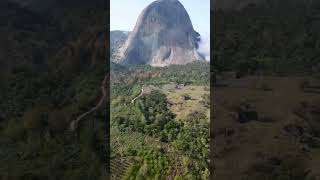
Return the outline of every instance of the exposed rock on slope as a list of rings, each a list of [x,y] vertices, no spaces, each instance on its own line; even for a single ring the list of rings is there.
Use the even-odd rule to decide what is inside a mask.
[[[113,52],[115,52],[124,44],[128,37],[129,32],[125,31],[121,31],[117,30],[115,31],[111,31],[110,34],[110,47],[111,59],[114,59],[113,55],[115,55],[115,53]]]
[[[145,8],[140,15],[133,31],[129,36],[124,45],[119,49],[115,56],[117,57],[115,61],[124,64],[149,64],[155,66],[164,66],[172,64],[184,64],[198,60],[204,60],[204,57],[200,55],[197,51],[200,35],[193,28],[189,15],[181,3],[177,0],[157,0]]]

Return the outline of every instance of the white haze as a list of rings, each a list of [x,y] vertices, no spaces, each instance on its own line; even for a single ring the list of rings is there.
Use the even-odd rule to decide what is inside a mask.
[[[206,61],[210,61],[210,34],[202,34],[201,37],[201,41],[197,44],[199,44],[198,52],[201,54],[205,56]]]

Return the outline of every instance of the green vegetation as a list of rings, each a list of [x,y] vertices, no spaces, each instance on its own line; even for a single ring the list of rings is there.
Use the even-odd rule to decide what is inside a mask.
[[[185,65],[176,65],[163,68],[157,68],[149,66],[131,66],[129,67],[112,64],[111,99],[111,151],[112,159],[119,162],[117,159],[126,158],[132,159],[129,168],[126,164],[120,165],[119,169],[125,169],[125,173],[120,175],[118,171],[113,172],[115,176],[125,179],[164,179],[170,177],[178,179],[208,179],[208,169],[207,165],[209,146],[209,120],[205,112],[198,112],[190,113],[186,119],[176,119],[177,115],[173,112],[169,106],[170,97],[170,90],[161,87],[164,85],[172,85],[183,84],[192,87],[198,87],[195,85],[209,85],[209,71],[208,64],[204,63],[196,63]],[[133,103],[130,101],[141,92],[142,85],[144,85],[144,94]],[[189,97],[184,101],[191,101],[192,97],[188,94],[182,94],[181,97]],[[204,103],[209,101],[203,96]],[[151,88],[152,85],[158,88]]]
[[[144,84],[155,85],[157,86],[166,84],[172,82],[179,84],[183,84],[188,85],[188,84],[199,85],[209,85],[210,81],[209,76],[210,64],[206,62],[196,62],[185,65],[172,65],[165,67],[154,67],[147,65],[139,65],[123,66],[113,63],[111,65],[111,72],[114,76],[112,82],[113,83],[118,85],[111,88],[121,88],[125,92],[125,87],[129,85]],[[113,95],[120,90],[114,89],[111,91]],[[125,82],[124,84],[120,84],[120,82]],[[131,95],[131,92],[126,93]],[[126,77],[130,75],[130,78]],[[128,91],[130,91],[131,87]]]
[[[198,114],[200,113],[193,113],[188,117],[187,117],[186,121],[174,144],[177,148],[188,153],[189,153],[190,156],[195,157],[199,159],[205,160],[208,158],[209,152],[208,153],[209,145],[209,123],[205,114],[204,113]]]
[[[157,179],[164,179],[169,176],[169,165],[170,161],[158,151],[156,150],[147,150],[149,151],[140,150],[138,153],[139,160],[135,161],[131,166],[124,178],[125,179],[131,180],[131,179],[135,180],[136,179],[141,180],[150,179],[148,180]]]

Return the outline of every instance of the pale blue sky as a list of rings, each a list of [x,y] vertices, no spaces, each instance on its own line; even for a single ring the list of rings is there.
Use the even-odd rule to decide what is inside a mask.
[[[132,31],[140,13],[144,8],[155,0],[111,0],[110,3],[111,16],[110,23],[110,30],[119,30]],[[199,32],[202,35],[208,36],[210,32],[210,0],[179,0],[184,6],[188,13],[190,17],[195,30]]]

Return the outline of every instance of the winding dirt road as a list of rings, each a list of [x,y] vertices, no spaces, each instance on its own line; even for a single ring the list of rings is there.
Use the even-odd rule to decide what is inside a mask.
[[[72,121],[70,124],[70,127],[71,131],[75,131],[77,128],[80,121],[85,117],[98,109],[104,102],[106,98],[107,93],[106,86],[107,83],[109,78],[109,75],[107,74],[102,82],[101,88],[102,96],[97,104],[88,111],[84,113],[77,117],[77,119]]]
[[[134,103],[135,100],[143,95],[144,89],[144,85],[142,85],[141,93],[136,97],[134,99],[133,98],[131,103]]]

